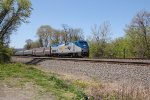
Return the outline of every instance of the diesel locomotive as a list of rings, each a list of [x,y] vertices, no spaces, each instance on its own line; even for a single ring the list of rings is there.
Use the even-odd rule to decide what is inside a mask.
[[[48,56],[55,57],[53,56],[58,57],[68,56],[73,57],[88,57],[89,55],[89,47],[87,42],[83,40],[79,40],[81,41],[77,41],[64,43],[55,44],[49,47],[34,48],[30,50],[24,50],[18,51],[14,54],[17,56]]]

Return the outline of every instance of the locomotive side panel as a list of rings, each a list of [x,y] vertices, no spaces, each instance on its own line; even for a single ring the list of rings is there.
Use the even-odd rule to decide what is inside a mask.
[[[51,47],[51,56],[58,56],[58,47],[56,45],[55,47]]]
[[[66,43],[68,44],[62,44],[58,46],[58,54],[61,55],[67,55],[74,52],[71,51],[73,51],[73,47],[71,43]]]

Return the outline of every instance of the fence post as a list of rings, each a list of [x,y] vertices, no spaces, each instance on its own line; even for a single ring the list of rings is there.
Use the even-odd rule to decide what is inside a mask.
[[[124,53],[124,60],[126,57],[126,51],[125,47],[123,51]]]

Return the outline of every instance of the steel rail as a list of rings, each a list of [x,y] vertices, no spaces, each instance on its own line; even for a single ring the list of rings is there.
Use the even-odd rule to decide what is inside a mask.
[[[82,58],[64,58],[50,57],[39,57],[25,56],[16,56],[14,57],[27,58],[39,59],[50,60],[56,60],[69,61],[84,62],[94,62],[92,63],[97,62],[97,63],[100,62],[106,63],[121,64],[129,64],[144,65],[150,65],[150,60],[141,60],[137,59],[139,60],[135,59],[136,60],[130,59],[96,59]]]

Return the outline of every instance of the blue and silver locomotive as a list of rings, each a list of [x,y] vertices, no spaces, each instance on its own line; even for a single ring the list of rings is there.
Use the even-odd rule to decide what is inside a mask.
[[[89,47],[87,42],[83,40],[79,40],[81,41],[77,41],[64,43],[55,44],[49,47],[34,48],[30,50],[24,50],[16,52],[15,55],[20,56],[24,55],[25,56],[30,56],[28,55],[37,56],[57,56],[61,57],[63,56],[78,57],[88,57],[89,55]]]

